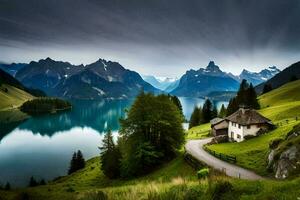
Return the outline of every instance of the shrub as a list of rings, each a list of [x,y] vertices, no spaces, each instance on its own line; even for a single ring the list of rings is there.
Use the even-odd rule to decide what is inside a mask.
[[[198,179],[205,178],[209,175],[209,169],[208,168],[204,168],[200,170],[197,172],[197,175]]]
[[[28,193],[24,192],[20,193],[20,194],[16,196],[15,200],[29,200],[30,199]]]
[[[217,200],[222,199],[223,195],[225,194],[233,191],[233,187],[231,183],[227,181],[221,181],[217,182],[214,189],[212,193],[212,198],[213,200]]]
[[[69,192],[75,192],[75,190],[71,187],[69,187],[64,191]]]
[[[191,188],[187,190],[184,196],[184,200],[196,200],[201,199],[201,197],[203,193],[203,192],[200,187],[196,187],[198,188]]]
[[[92,192],[85,194],[83,198],[79,199],[82,200],[108,200],[108,196],[102,191],[98,191],[96,192]]]
[[[281,138],[277,138],[275,139],[270,141],[269,146],[270,149],[274,149],[278,147],[278,145],[284,140]]]

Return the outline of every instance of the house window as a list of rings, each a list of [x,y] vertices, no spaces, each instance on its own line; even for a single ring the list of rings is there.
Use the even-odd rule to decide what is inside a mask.
[[[241,137],[238,133],[237,135],[237,139],[240,139]]]
[[[241,129],[241,125],[239,123],[238,128]]]
[[[234,138],[234,132],[231,132],[231,138]]]
[[[250,129],[252,127],[249,125],[247,125],[247,129]]]

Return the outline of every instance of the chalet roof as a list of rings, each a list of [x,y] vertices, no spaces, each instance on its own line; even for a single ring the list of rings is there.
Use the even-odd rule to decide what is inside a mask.
[[[240,108],[240,109],[231,115],[226,118],[226,120],[243,125],[260,124],[269,123],[267,124],[272,124],[271,120],[263,116],[256,111],[252,109],[250,109]]]
[[[217,118],[219,117],[215,118],[211,120],[210,121],[211,125],[215,125],[225,120],[226,119],[221,118]]]

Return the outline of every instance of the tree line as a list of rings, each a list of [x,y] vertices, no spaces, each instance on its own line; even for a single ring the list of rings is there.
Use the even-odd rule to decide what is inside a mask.
[[[79,170],[84,168],[85,166],[85,160],[81,151],[79,150],[76,152],[74,152],[72,158],[70,162],[70,166],[68,172],[69,175]]]
[[[246,80],[242,80],[238,91],[236,96],[230,100],[227,109],[223,103],[219,112],[217,108],[209,99],[206,99],[204,105],[203,103],[203,107],[199,107],[195,106],[195,107],[190,118],[189,124],[189,128],[200,125],[201,124],[207,123],[212,119],[216,117],[218,117],[223,118],[232,114],[237,111],[240,107],[244,107],[248,108],[259,109],[259,105],[256,92],[252,84],[251,83],[249,84]],[[268,92],[272,90],[271,86],[266,84],[264,88],[263,93],[264,93]]]
[[[201,124],[207,123],[212,119],[216,117],[225,117],[226,115],[226,109],[224,104],[222,104],[220,111],[218,111],[217,106],[212,103],[213,102],[208,99],[206,99],[202,107],[195,106],[190,118],[189,125],[189,129],[195,126],[197,126]]]
[[[38,98],[27,101],[24,103],[23,104],[20,108],[21,111],[31,114],[48,113],[53,112],[59,110],[71,109],[71,104],[67,101],[60,99],[54,98],[50,98],[44,97],[42,98]]]

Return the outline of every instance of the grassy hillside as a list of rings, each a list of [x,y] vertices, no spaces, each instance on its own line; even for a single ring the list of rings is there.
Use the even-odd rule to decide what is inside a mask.
[[[197,126],[192,128],[187,131],[186,139],[188,140],[195,139],[200,139],[206,137],[208,137],[210,133],[211,127],[210,123],[205,123],[207,124],[203,124],[199,126]]]
[[[34,200],[55,200],[59,199],[70,200],[78,199],[87,200],[96,200],[97,198],[88,198],[85,196],[89,193],[92,197],[97,191],[103,191],[108,197],[108,199],[119,200],[139,199],[152,200],[156,199],[163,200],[175,199],[180,200],[189,199],[193,200],[200,199],[211,199],[212,195],[217,192],[216,186],[221,184],[218,182],[228,181],[233,187],[231,191],[226,193],[226,189],[220,193],[226,199],[273,199],[296,199],[300,194],[300,178],[290,181],[283,181],[279,182],[273,181],[248,181],[228,178],[221,175],[213,175],[210,179],[196,180],[196,172],[188,165],[184,162],[182,154],[180,156],[169,163],[156,170],[152,173],[146,176],[131,180],[107,180],[99,169],[99,158],[94,158],[88,161],[85,168],[69,176],[63,177],[44,186],[40,186],[32,188],[23,189],[19,189],[12,191],[0,191],[0,197],[5,200],[16,200],[26,196]],[[208,184],[211,183],[210,190]]]
[[[277,89],[271,91],[267,93],[260,96],[259,97],[259,101],[262,108],[283,104],[296,101],[300,101],[300,80],[299,80],[292,82],[288,83]]]
[[[22,90],[10,85],[8,85],[4,84],[0,86],[0,111],[12,109],[16,108],[20,106],[26,101],[33,98],[34,97],[30,94]],[[7,89],[7,92],[4,90]]]
[[[265,135],[255,138],[239,143],[228,143],[213,145],[209,146],[210,149],[227,154],[233,155],[237,156],[237,164],[243,167],[248,168],[255,171],[260,174],[265,175],[267,174],[266,167],[266,158],[268,154],[269,148],[269,142],[276,138],[283,138],[296,124],[300,123],[300,81],[296,81],[287,84],[277,89],[263,95],[259,97],[259,101],[262,108],[259,112],[272,120],[274,124],[278,125],[277,129],[274,130]],[[295,117],[298,117],[298,121],[296,121]]]

